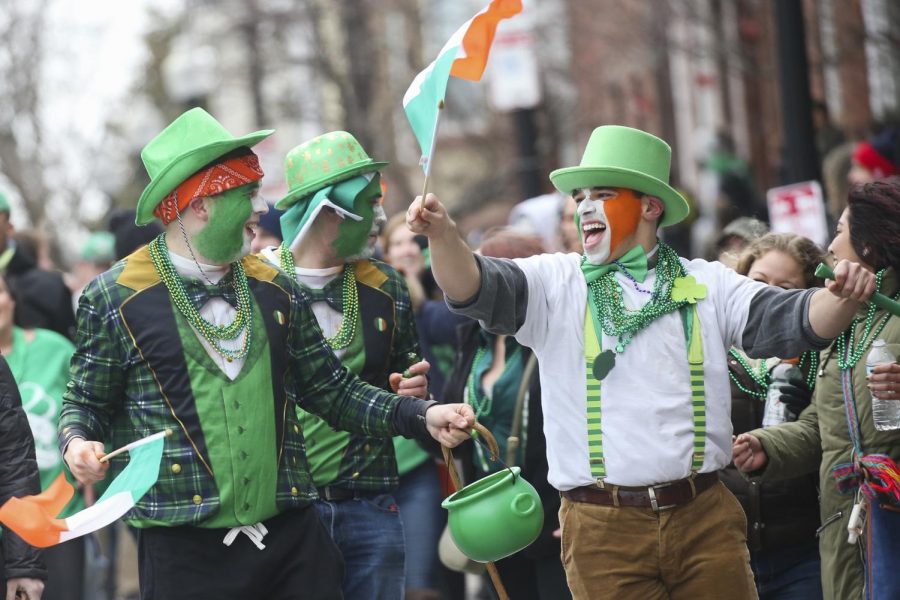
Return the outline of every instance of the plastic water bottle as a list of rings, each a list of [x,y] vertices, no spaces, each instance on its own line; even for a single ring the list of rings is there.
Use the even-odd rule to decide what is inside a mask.
[[[780,386],[787,383],[791,374],[800,372],[796,366],[786,362],[782,362],[775,366],[771,373],[770,383],[768,389],[762,425],[765,428],[780,424],[787,420],[787,408],[780,399]]]
[[[878,399],[873,392],[872,397],[872,408],[875,429],[882,431],[900,429],[900,401]],[[867,357],[865,365],[867,375],[871,375],[873,368],[879,365],[895,363],[896,358],[891,351],[887,348],[883,339],[878,339],[873,342]]]

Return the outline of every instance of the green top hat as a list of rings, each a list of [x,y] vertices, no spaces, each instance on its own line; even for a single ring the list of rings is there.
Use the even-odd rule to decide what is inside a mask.
[[[234,137],[213,117],[202,108],[194,108],[182,114],[145,146],[140,155],[151,180],[138,201],[135,221],[138,226],[154,221],[153,212],[159,203],[180,184],[209,163],[240,147],[251,147],[272,134],[275,130],[262,130],[240,137]]]
[[[569,196],[576,189],[595,187],[619,187],[635,190],[661,199],[666,209],[659,226],[673,225],[684,219],[689,214],[689,206],[685,199],[668,184],[671,158],[671,149],[665,141],[641,130],[620,126],[601,126],[594,130],[588,142],[580,166],[554,170],[550,175],[551,182],[561,192]]]
[[[373,161],[349,132],[335,131],[314,138],[292,149],[285,158],[285,175],[289,191],[286,196],[276,203],[276,208],[283,210],[326,186],[346,180],[360,174],[376,171],[390,163]]]

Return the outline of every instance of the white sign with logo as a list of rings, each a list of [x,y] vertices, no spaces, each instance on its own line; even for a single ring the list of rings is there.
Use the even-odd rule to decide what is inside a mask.
[[[824,199],[820,184],[815,180],[773,188],[766,192],[771,232],[795,233],[806,237],[824,247],[829,240]]]

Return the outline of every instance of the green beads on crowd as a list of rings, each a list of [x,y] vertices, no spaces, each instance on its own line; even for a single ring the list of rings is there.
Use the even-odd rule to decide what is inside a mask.
[[[243,358],[248,354],[252,335],[252,312],[250,290],[242,263],[238,261],[231,264],[233,275],[233,284],[238,302],[237,312],[234,320],[226,326],[217,326],[203,318],[188,296],[181,278],[171,261],[164,234],[152,240],[148,246],[151,261],[170,295],[175,306],[188,322],[209,344],[215,351],[229,362]],[[241,348],[231,349],[222,347],[220,341],[237,339],[243,332],[246,332]]]

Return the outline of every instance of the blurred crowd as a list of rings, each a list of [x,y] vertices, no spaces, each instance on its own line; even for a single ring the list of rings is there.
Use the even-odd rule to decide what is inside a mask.
[[[560,558],[559,494],[549,483],[536,355],[510,337],[489,332],[476,322],[451,313],[431,271],[428,239],[409,230],[405,213],[383,219],[372,243],[372,255],[398,272],[406,288],[417,334],[418,355],[431,365],[428,391],[439,403],[466,403],[497,438],[504,464],[490,460],[479,443],[465,442],[454,454],[467,483],[516,464],[542,497],[545,525],[532,546],[496,565],[512,598],[559,599],[570,596]],[[883,275],[885,293],[896,294],[900,253],[900,129],[886,129],[864,140],[848,141],[838,138],[822,141],[822,168],[826,205],[835,240],[826,249],[794,233],[769,233],[765,198],[748,167],[724,135],[704,163],[715,198],[713,214],[705,214],[697,201],[690,217],[661,236],[680,256],[718,261],[750,278],[789,290],[823,286],[815,271],[817,264],[847,257]],[[858,583],[861,575],[840,562],[848,559],[844,532],[830,534],[828,515],[837,514],[826,437],[830,409],[809,410],[817,389],[838,386],[825,366],[838,359],[833,349],[792,357],[752,359],[734,348],[729,355],[734,435],[763,428],[767,399],[773,395],[786,407],[781,422],[804,421],[822,436],[822,449],[811,452],[789,433],[778,439],[785,456],[768,458],[788,464],[791,453],[813,456],[814,468],[784,470],[788,477],[774,483],[741,475],[733,464],[719,475],[740,501],[747,518],[747,541],[760,598],[821,598],[825,592]],[[68,266],[53,264],[41,233],[14,227],[18,217],[0,196],[0,348],[15,379],[32,436],[41,484],[45,487],[64,469],[55,431],[69,372],[81,292],[90,281],[162,233],[158,224],[135,226],[135,210],[119,209],[108,216],[105,230],[92,232]],[[412,600],[492,598],[496,592],[482,565],[465,558],[445,533],[446,515],[439,502],[452,491],[446,467],[434,447],[397,437],[394,446],[400,482],[393,493],[403,519],[406,597]],[[7,577],[46,580],[42,598],[71,600],[137,597],[131,536],[122,526],[39,553],[17,546],[6,532],[2,537]],[[573,198],[551,194],[517,204],[506,225],[472,233],[481,256],[518,259],[549,252],[582,253]],[[282,243],[283,212],[271,207],[261,218],[251,251],[257,253]],[[95,499],[99,490],[82,486],[62,516],[76,512]],[[878,334],[896,351],[900,342],[896,325]],[[894,437],[884,452],[896,454],[900,440]],[[790,377],[779,377],[785,363],[796,367]],[[836,546],[833,553],[819,555],[823,543]]]

